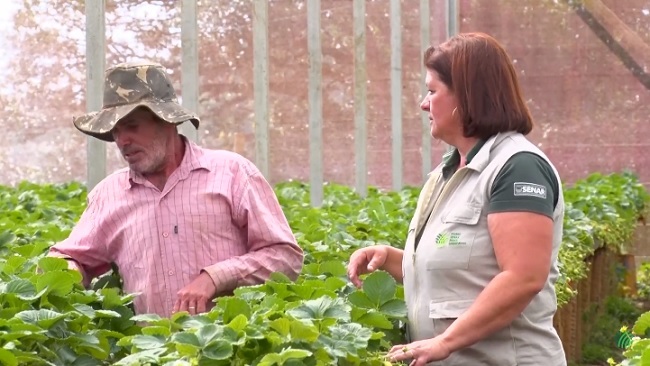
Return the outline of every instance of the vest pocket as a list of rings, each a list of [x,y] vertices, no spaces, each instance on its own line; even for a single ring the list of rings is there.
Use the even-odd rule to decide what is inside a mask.
[[[442,214],[439,222],[429,224],[426,230],[431,232],[423,234],[422,244],[424,244],[426,236],[426,254],[422,252],[426,257],[425,263],[428,270],[461,269],[467,269],[468,267],[477,230],[480,230],[479,223],[481,216],[481,208],[467,205],[455,207],[447,213]]]
[[[464,206],[457,207],[444,214],[442,218],[442,222],[446,224],[450,224],[457,223],[455,224],[476,225],[481,217],[482,208],[477,206],[463,205]]]

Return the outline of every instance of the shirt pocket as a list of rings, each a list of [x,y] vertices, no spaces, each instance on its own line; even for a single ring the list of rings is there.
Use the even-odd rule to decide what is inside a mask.
[[[441,221],[432,229],[435,231],[433,238],[433,243],[430,243],[430,252],[426,262],[426,269],[431,270],[458,269],[468,269],[473,246],[477,231],[481,228],[478,224],[481,218],[482,208],[476,206],[464,205],[455,207],[446,213],[442,215]]]
[[[124,242],[120,249],[116,259],[116,263],[120,269],[126,268],[135,270],[144,271],[149,269],[155,261],[157,256],[153,249],[159,245],[155,227],[134,225],[125,230]],[[142,276],[141,273],[136,276]]]

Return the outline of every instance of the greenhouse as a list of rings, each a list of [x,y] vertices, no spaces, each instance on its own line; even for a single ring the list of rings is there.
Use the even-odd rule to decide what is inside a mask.
[[[0,16],[0,109],[5,129],[0,170],[0,365],[530,365],[650,365],[650,154],[650,2],[639,0],[6,0]]]

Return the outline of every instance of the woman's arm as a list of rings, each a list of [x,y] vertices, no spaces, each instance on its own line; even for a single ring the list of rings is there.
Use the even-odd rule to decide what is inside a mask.
[[[537,293],[544,287],[549,275],[551,264],[553,229],[553,221],[545,215],[528,212],[502,212],[488,215],[488,227],[493,243],[495,253],[501,272],[489,283],[469,309],[454,322],[441,336],[441,340],[451,352],[468,346],[486,337],[511,323],[526,307]]]

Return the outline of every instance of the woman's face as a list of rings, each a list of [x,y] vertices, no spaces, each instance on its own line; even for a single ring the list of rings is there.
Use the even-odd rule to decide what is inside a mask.
[[[456,98],[449,89],[439,78],[436,72],[429,70],[427,72],[425,81],[428,91],[420,106],[423,111],[428,112],[430,122],[431,134],[435,139],[439,139],[451,145],[457,136],[462,136],[462,127],[459,121],[457,112],[455,110],[457,103]]]

